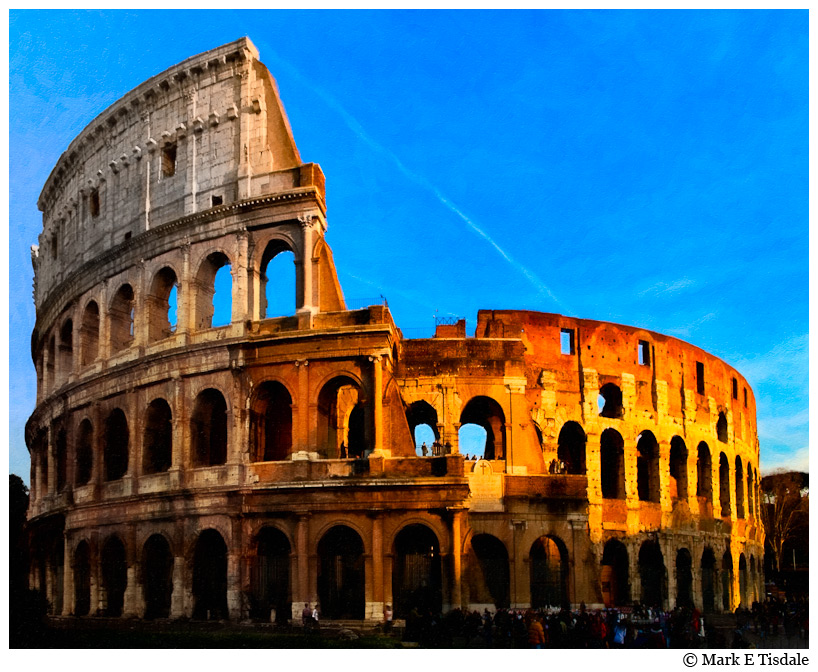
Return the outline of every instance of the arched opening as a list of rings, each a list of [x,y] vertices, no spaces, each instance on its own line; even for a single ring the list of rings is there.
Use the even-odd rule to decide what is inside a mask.
[[[81,364],[83,367],[88,366],[94,362],[98,355],[100,319],[98,306],[95,301],[90,301],[86,306],[83,312],[82,321],[80,331],[80,352]]]
[[[458,431],[458,438],[459,452],[475,459],[485,459],[484,454],[488,435],[485,429],[481,426],[469,423],[461,426]]]
[[[601,434],[600,441],[601,483],[602,497],[608,499],[625,499],[624,441],[618,431],[608,428]]]
[[[157,398],[149,404],[146,414],[143,447],[143,471],[147,474],[165,472],[170,468],[172,461],[172,416],[169,404],[163,398]]]
[[[199,393],[195,402],[191,423],[192,454],[194,461],[194,466],[217,466],[225,463],[227,454],[227,408],[225,400],[221,393],[215,389],[209,388]]]
[[[701,583],[703,611],[706,613],[711,613],[715,611],[716,575],[716,559],[713,550],[707,546],[703,552],[701,560]]]
[[[739,558],[739,584],[740,602],[741,606],[746,607],[749,605],[748,596],[748,574],[746,556],[742,553]]]
[[[508,553],[504,544],[494,536],[487,534],[478,534],[471,538],[471,556],[469,560],[469,601],[473,604],[492,604],[498,609],[509,607],[510,581]]]
[[[67,319],[63,324],[60,330],[60,335],[59,356],[60,362],[59,367],[62,379],[67,380],[69,375],[73,369],[73,323],[71,319]]]
[[[111,353],[116,353],[130,346],[134,337],[134,292],[130,284],[125,284],[120,287],[111,303],[109,311],[109,332]]]
[[[193,561],[193,593],[194,601],[193,618],[199,620],[219,620],[228,618],[227,603],[227,547],[220,533],[213,529],[207,529],[200,534],[195,545]]]
[[[63,491],[67,484],[68,451],[67,444],[67,438],[66,431],[61,427],[56,435],[55,448],[56,476],[56,488],[57,492]]]
[[[269,242],[263,254],[261,263],[260,312],[262,319],[295,314],[297,306],[295,268],[295,255],[286,243],[280,240],[274,240]]]
[[[361,389],[354,380],[346,376],[339,376],[326,383],[321,390],[318,397],[318,428],[319,450],[321,457],[335,459],[342,457],[364,457],[369,445],[366,419],[367,415],[366,404]]]
[[[473,424],[483,428],[486,433],[486,440],[482,451],[476,450],[479,456],[487,460],[504,460],[506,455],[506,433],[504,413],[499,403],[489,397],[483,396],[478,396],[473,398],[467,403],[460,416],[461,432],[464,425]]]
[[[721,512],[721,517],[730,517],[731,513],[729,479],[729,464],[726,455],[720,452],[719,463],[719,488]]]
[[[674,436],[671,441],[670,448],[669,473],[670,473],[670,491],[671,499],[678,499],[684,501],[688,499],[688,451],[684,442],[679,436]]]
[[[750,560],[749,590],[748,601],[758,601],[758,580],[755,555],[751,555]]]
[[[251,409],[251,438],[253,449],[252,454],[256,461],[278,461],[288,459],[292,450],[292,398],[284,385],[275,381],[266,381],[260,385]]]
[[[430,455],[432,452],[432,447],[435,442],[439,440],[439,434],[437,426],[438,420],[436,410],[427,402],[422,400],[413,403],[409,406],[406,412],[406,416],[409,427],[415,443],[415,451],[418,456]],[[428,447],[425,455],[422,449],[424,444]]]
[[[623,418],[624,412],[622,393],[619,387],[612,383],[607,383],[599,390],[598,401],[598,412],[601,417],[612,418]]]
[[[724,554],[722,560],[722,570],[721,574],[722,582],[722,606],[724,611],[732,611],[733,573],[733,566],[732,555],[728,549]]]
[[[115,536],[110,536],[102,547],[101,560],[102,590],[103,594],[104,614],[110,617],[118,617],[122,615],[125,591],[127,586],[127,565],[125,548],[121,540]]]
[[[50,600],[50,613],[54,615],[60,615],[63,609],[64,583],[64,540],[62,534],[58,533],[52,537],[48,555],[48,569],[49,579],[53,588]]]
[[[214,252],[207,257],[199,268],[196,279],[195,324],[197,329],[201,330],[230,324],[232,311],[232,280],[230,259],[222,252]]]
[[[176,328],[178,285],[178,279],[172,268],[164,267],[155,275],[151,285],[151,290],[147,297],[147,313],[149,336],[149,340],[153,342],[167,338],[175,332]]]
[[[662,553],[658,543],[653,541],[644,541],[641,547],[638,560],[642,591],[642,597],[641,601],[644,605],[654,607],[663,608],[665,592],[665,567]]]
[[[129,457],[129,435],[128,424],[124,412],[118,408],[114,408],[105,420],[103,454],[105,481],[113,481],[121,478],[127,473]]]
[[[568,604],[568,555],[567,550],[563,542],[554,536],[543,536],[536,540],[530,550],[529,558],[530,564],[530,583],[531,607],[535,609],[547,607],[561,607]]]
[[[276,528],[267,526],[261,529],[255,539],[255,554],[252,558],[251,571],[251,592],[250,617],[268,621],[271,615],[271,610],[275,609],[277,622],[286,622],[291,612],[290,579],[290,562],[291,546],[285,534]]]
[[[364,619],[365,599],[365,566],[363,542],[357,532],[344,525],[339,525],[332,528],[323,536],[318,545],[319,564],[318,591],[322,614],[328,619]]]
[[[84,616],[88,615],[90,611],[91,595],[91,573],[90,548],[86,542],[82,541],[77,547],[74,554],[73,578],[74,588],[74,616]]]
[[[173,587],[172,577],[174,560],[168,542],[162,534],[153,534],[146,542],[143,548],[142,570],[143,574],[143,588],[145,604],[145,619],[162,618],[168,618],[170,614],[171,598]]]
[[[577,422],[569,421],[564,424],[560,432],[558,439],[558,458],[565,466],[565,472],[569,474],[586,474],[586,436],[581,426]]]
[[[75,485],[80,486],[88,484],[91,478],[93,463],[93,428],[89,419],[83,419],[78,428],[76,443],[76,458]]]
[[[717,439],[721,442],[728,442],[728,428],[727,419],[724,413],[720,411],[718,418],[716,427]]]
[[[682,548],[677,551],[676,558],[676,606],[693,608],[693,585],[692,558],[690,553],[686,548]]]
[[[660,492],[659,469],[659,447],[656,439],[652,432],[644,431],[639,435],[637,443],[637,484],[639,501],[659,502]]]
[[[55,388],[56,352],[56,338],[53,334],[48,341],[47,352],[46,379],[48,388],[48,392],[53,392]]]
[[[600,576],[603,600],[606,607],[627,606],[630,602],[629,562],[627,549],[623,543],[615,539],[611,539],[604,545]]]
[[[748,517],[754,517],[755,513],[754,502],[753,479],[753,470],[751,465],[748,461],[747,466],[746,486],[747,488],[747,513]]]
[[[699,442],[697,450],[697,496],[703,498],[708,502],[712,502],[712,466],[711,455],[709,447],[705,442]]]
[[[740,457],[736,455],[735,462],[735,492],[736,512],[737,518],[742,519],[745,517],[744,502],[744,480],[742,463]]]
[[[437,614],[442,608],[441,562],[438,538],[432,530],[421,524],[413,524],[402,529],[395,539],[394,548],[393,583],[393,598],[395,602],[395,616],[404,619],[414,607],[422,614],[427,610]]]

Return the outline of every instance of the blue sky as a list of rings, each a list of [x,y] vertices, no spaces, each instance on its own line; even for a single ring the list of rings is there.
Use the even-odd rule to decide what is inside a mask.
[[[276,79],[303,160],[320,162],[327,178],[329,232],[340,280],[349,304],[383,294],[406,337],[431,336],[435,315],[464,316],[471,331],[480,308],[531,309],[640,326],[682,338],[726,360],[745,374],[757,397],[762,469],[808,467],[808,11],[205,11],[154,11],[10,12],[10,470],[28,481],[29,467],[22,429],[34,405],[36,380],[29,347],[34,318],[29,248],[42,228],[36,201],[48,174],[68,144],[98,113],[144,80],[190,56],[247,34]]]

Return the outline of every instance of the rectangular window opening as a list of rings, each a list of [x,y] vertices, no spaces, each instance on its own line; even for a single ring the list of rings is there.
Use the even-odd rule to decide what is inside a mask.
[[[696,376],[697,394],[705,394],[704,368],[704,364],[700,362],[696,362]]]
[[[575,353],[574,333],[574,329],[561,329],[560,338],[560,344],[561,354],[571,355]]]
[[[223,197],[220,195],[213,195],[211,198],[211,206],[214,207],[219,206],[223,204]]]
[[[744,397],[744,407],[746,408],[748,404],[748,395],[747,390],[745,387],[743,391]]]
[[[649,342],[640,340],[638,344],[638,363],[641,365],[650,366],[650,346]]]
[[[131,232],[126,232],[124,236],[124,240],[128,240],[131,238],[132,234]]]
[[[732,395],[733,399],[738,399],[738,383],[736,378],[732,378]]]
[[[175,175],[176,167],[176,162],[177,148],[176,144],[171,144],[164,147],[162,151],[162,172],[163,176],[168,177]]]
[[[100,212],[100,206],[99,191],[95,189],[90,192],[89,198],[89,207],[90,213],[92,217],[98,217]]]

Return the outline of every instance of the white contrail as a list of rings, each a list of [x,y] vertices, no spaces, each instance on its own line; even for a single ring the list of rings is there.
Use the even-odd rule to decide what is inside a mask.
[[[296,68],[273,53],[274,58],[305,86],[309,88],[325,101],[329,107],[336,111],[356,136],[376,152],[388,157],[404,176],[433,194],[439,202],[456,215],[475,233],[488,242],[503,259],[523,275],[538,291],[539,295],[546,295],[565,311],[563,305],[536,274],[510,255],[490,236],[424,177],[406,167],[395,154],[369,136],[358,121],[332,96],[302,76]]]

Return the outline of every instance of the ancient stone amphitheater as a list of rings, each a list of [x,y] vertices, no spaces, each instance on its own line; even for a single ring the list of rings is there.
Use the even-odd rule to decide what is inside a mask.
[[[438,325],[434,338],[405,340],[385,304],[348,310],[326,239],[324,174],[316,163],[302,163],[274,82],[248,38],[191,58],[143,83],[94,119],[64,152],[42,190],[43,233],[32,250],[37,318],[31,344],[38,380],[37,404],[25,431],[31,458],[30,585],[46,592],[53,614],[108,617],[270,619],[299,615],[305,603],[320,602],[324,619],[380,619],[386,603],[401,617],[414,606],[432,609],[577,605],[695,605],[708,612],[732,609],[761,595],[763,533],[759,523],[759,457],[753,393],[740,373],[692,344],[638,328],[535,312],[483,309],[471,338],[462,322]],[[273,317],[267,307],[268,268],[278,255],[292,256],[296,297],[294,314]],[[460,431],[471,424],[485,431],[485,446],[478,460],[459,451]],[[221,272],[232,313],[221,327],[214,322],[214,297]],[[415,438],[419,426],[436,442],[425,457]]]

